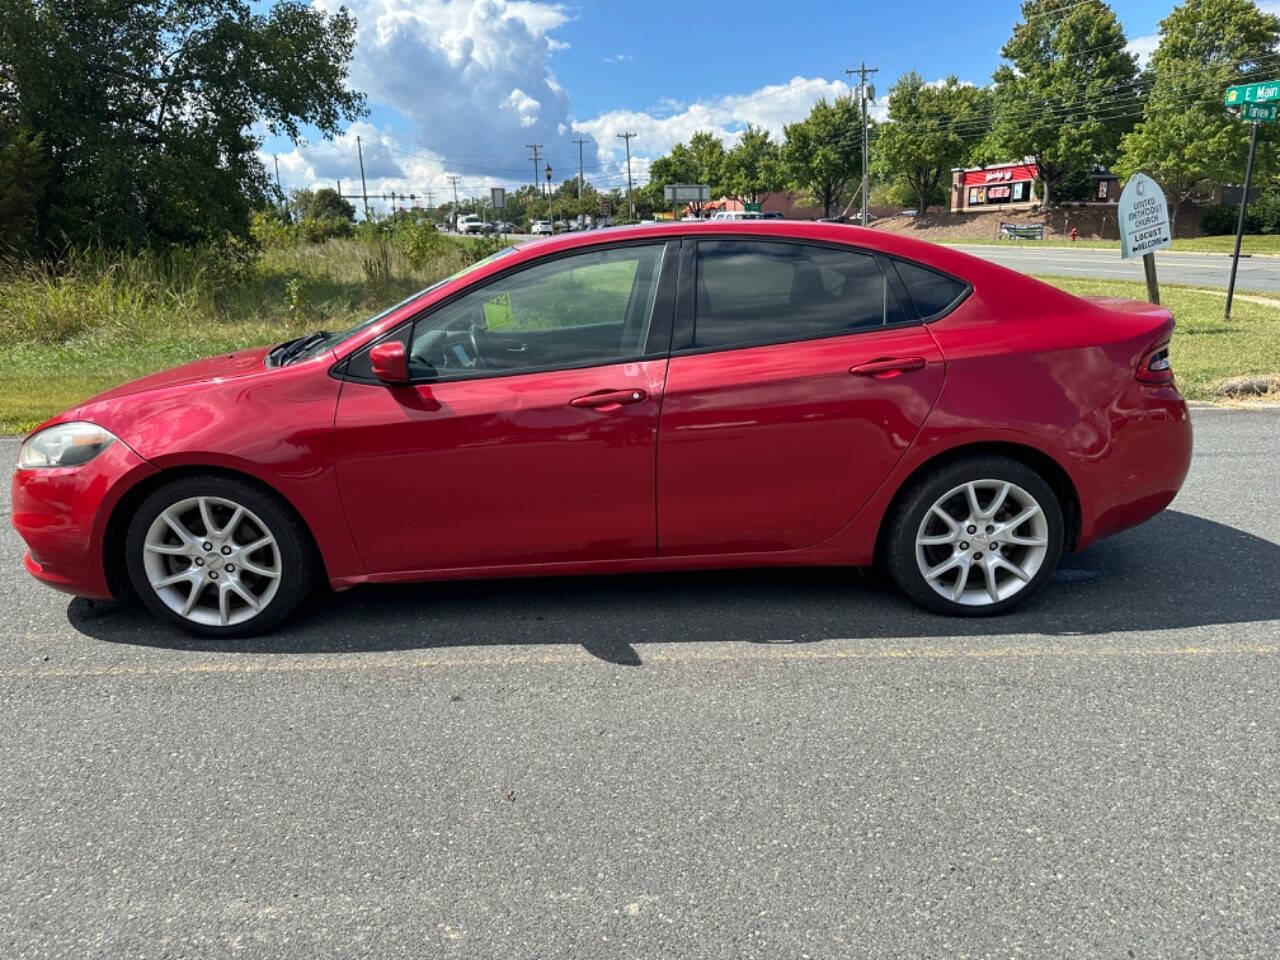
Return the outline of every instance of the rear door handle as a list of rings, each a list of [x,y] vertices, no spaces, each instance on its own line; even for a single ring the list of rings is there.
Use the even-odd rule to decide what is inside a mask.
[[[646,399],[647,395],[645,391],[637,389],[601,391],[576,398],[570,401],[570,406],[603,410],[615,409],[623,405],[638,403]]]
[[[898,376],[903,373],[920,369],[926,365],[926,360],[921,357],[904,357],[902,358],[884,358],[856,365],[850,368],[850,373],[857,376],[870,376],[880,379],[889,379]]]

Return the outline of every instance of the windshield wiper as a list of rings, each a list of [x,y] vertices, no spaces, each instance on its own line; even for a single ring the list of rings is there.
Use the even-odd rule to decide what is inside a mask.
[[[313,333],[282,344],[271,352],[274,356],[279,350],[275,363],[279,366],[285,365],[292,361],[311,348],[318,345],[334,335],[329,331],[318,331]]]

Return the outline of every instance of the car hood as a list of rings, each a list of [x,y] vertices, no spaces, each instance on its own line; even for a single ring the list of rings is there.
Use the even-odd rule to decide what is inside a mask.
[[[105,401],[164,388],[178,387],[213,382],[221,382],[262,372],[265,368],[264,359],[271,347],[259,347],[198,360],[139,378],[123,384],[90,398],[81,406],[87,406]]]

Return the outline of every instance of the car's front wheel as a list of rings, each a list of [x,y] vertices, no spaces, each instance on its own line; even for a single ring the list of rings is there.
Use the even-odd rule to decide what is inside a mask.
[[[1027,599],[1050,577],[1062,553],[1064,526],[1061,506],[1053,490],[1038,473],[1019,461],[997,456],[978,456],[950,463],[927,475],[902,498],[890,518],[884,554],[891,577],[906,594],[928,609],[951,615],[980,616],[1002,613]]]
[[[132,585],[142,602],[158,616],[195,634],[229,638],[265,632],[280,623],[310,591],[315,565],[308,535],[295,515],[273,495],[232,477],[212,475],[182,478],[162,486],[145,499],[131,521],[126,539],[126,563]]]

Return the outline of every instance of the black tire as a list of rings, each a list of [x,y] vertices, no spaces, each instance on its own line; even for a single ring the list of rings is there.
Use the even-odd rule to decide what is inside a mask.
[[[926,609],[946,615],[970,617],[998,615],[1011,609],[1034,595],[1052,575],[1061,556],[1064,539],[1064,523],[1061,505],[1057,496],[1042,476],[1022,462],[1002,456],[976,455],[943,465],[920,477],[901,496],[887,518],[882,544],[885,565],[892,579],[907,596]],[[971,482],[987,480],[1009,482],[1031,496],[1040,507],[1046,523],[1045,553],[1036,572],[1011,596],[977,605],[958,602],[941,594],[929,584],[917,559],[917,537],[933,505],[956,488]],[[979,544],[971,543],[972,549],[981,549]],[[943,546],[944,551],[957,549]],[[971,587],[980,581],[970,581]]]
[[[275,494],[236,478],[212,474],[183,477],[161,486],[144,500],[130,521],[125,544],[125,560],[130,582],[137,597],[157,617],[195,635],[229,639],[258,635],[270,631],[288,617],[311,591],[315,580],[318,563],[310,535],[292,509]],[[198,497],[213,497],[245,507],[272,538],[278,551],[279,583],[260,611],[237,623],[226,625],[196,622],[170,607],[152,586],[145,564],[147,532],[162,512],[185,500]]]

